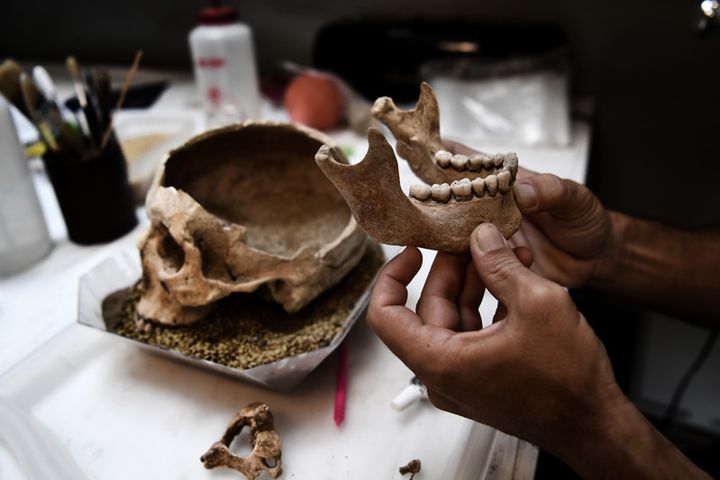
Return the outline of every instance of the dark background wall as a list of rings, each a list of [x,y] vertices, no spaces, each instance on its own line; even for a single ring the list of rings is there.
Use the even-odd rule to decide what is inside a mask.
[[[284,58],[310,64],[314,34],[323,23],[337,18],[383,16],[555,22],[566,28],[572,48],[575,92],[593,95],[596,100],[595,147],[590,182],[610,207],[680,225],[706,225],[720,222],[720,189],[716,187],[720,147],[720,32],[702,40],[693,29],[699,2],[695,0],[652,0],[622,1],[558,0],[536,1],[526,0],[446,1],[414,0],[354,0],[341,2],[330,0],[270,0],[235,2],[246,21],[254,27],[260,64],[265,70]],[[127,0],[123,2],[88,0],[61,2],[50,0],[25,0],[0,17],[0,58],[8,55],[24,59],[61,59],[71,51],[84,61],[128,63],[137,47],[146,50],[144,65],[186,69],[190,67],[186,33],[193,27],[196,10],[204,2]]]

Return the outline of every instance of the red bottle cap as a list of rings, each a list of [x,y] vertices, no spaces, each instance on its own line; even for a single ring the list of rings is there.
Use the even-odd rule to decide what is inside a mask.
[[[211,1],[212,6],[201,9],[198,15],[197,20],[200,25],[213,25],[215,26],[232,24],[238,21],[239,15],[237,9],[229,6],[222,6],[218,0]]]

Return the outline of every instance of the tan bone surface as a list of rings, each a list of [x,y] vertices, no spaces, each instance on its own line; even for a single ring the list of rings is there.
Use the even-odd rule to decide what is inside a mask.
[[[260,288],[289,312],[295,312],[336,283],[358,263],[364,252],[367,236],[357,225],[343,199],[312,162],[313,153],[330,139],[317,131],[287,124],[263,122],[247,122],[207,132],[194,138],[168,155],[157,174],[146,201],[151,226],[140,243],[143,273],[138,313],[144,318],[165,324],[188,324],[202,318],[216,301],[234,292],[251,292]]]
[[[242,408],[229,424],[221,440],[214,443],[211,448],[200,458],[206,468],[210,469],[222,466],[240,471],[249,480],[256,480],[265,470],[274,480],[282,475],[282,446],[280,438],[275,429],[273,416],[268,406],[262,403],[253,403]],[[248,440],[252,451],[248,455],[243,457],[234,455],[230,450],[230,446],[234,438],[238,436],[246,426],[249,430]]]
[[[348,165],[341,153],[331,145],[322,145],[315,158],[318,165],[341,193],[350,207],[357,221],[369,235],[380,242],[397,245],[413,245],[442,251],[459,252],[468,250],[470,233],[480,223],[493,222],[507,239],[520,227],[521,215],[516,204],[512,188],[518,169],[518,159],[514,153],[497,154],[455,155],[445,150],[440,138],[438,105],[430,86],[422,83],[420,98],[415,108],[409,111],[399,110],[390,98],[384,97],[377,100],[373,108],[373,114],[387,125],[396,137],[398,151],[408,162],[414,172],[425,184],[411,186],[408,198],[400,188],[397,160],[391,146],[379,131],[372,129],[368,132],[368,151],[363,161],[355,165]]]

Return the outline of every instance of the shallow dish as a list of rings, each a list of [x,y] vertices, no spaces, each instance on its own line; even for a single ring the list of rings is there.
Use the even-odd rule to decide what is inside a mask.
[[[103,331],[150,351],[188,363],[194,366],[210,370],[278,391],[287,391],[294,387],[326,358],[334,349],[338,347],[357,319],[363,315],[368,304],[372,282],[360,296],[343,324],[341,332],[337,334],[327,346],[314,350],[248,369],[233,368],[186,354],[175,350],[129,338],[109,330],[102,315],[102,302],[109,294],[128,287],[135,283],[142,274],[137,252],[124,252],[101,263],[80,278],[79,290],[78,323]]]

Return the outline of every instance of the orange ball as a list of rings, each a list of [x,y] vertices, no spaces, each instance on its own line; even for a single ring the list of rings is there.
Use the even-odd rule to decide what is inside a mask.
[[[334,127],[342,118],[344,111],[344,100],[336,80],[328,75],[316,73],[305,73],[298,76],[290,83],[285,92],[284,99],[284,105],[289,114],[291,120],[317,129],[324,130]]]

